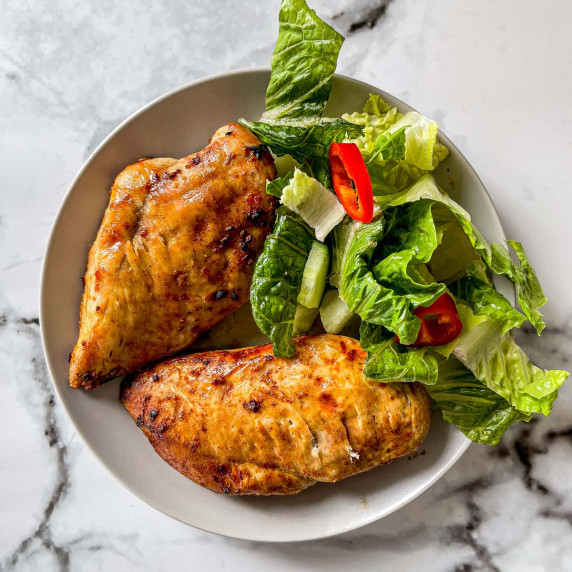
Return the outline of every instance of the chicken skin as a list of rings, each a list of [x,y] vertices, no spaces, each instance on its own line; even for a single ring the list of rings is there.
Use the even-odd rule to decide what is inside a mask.
[[[363,373],[366,353],[354,338],[326,334],[295,338],[296,356],[288,359],[273,357],[272,344],[236,350],[207,352],[170,359],[123,381],[121,394],[123,404],[161,457],[188,478],[215,492],[236,495],[294,494],[318,482],[333,482],[386,463],[416,450],[424,440],[430,426],[430,405],[428,395],[420,383],[380,383],[366,378]]]
[[[187,348],[202,334],[248,300],[254,264],[272,227],[276,200],[265,192],[266,181],[276,176],[273,159],[267,148],[251,132],[232,122],[218,130],[206,148],[180,160],[165,158],[141,160],[125,169],[114,182],[109,205],[89,255],[80,314],[79,338],[70,358],[69,382],[72,387],[90,389],[109,379],[141,368],[149,363]]]

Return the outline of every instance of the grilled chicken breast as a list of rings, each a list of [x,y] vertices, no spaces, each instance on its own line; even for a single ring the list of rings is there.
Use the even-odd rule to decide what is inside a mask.
[[[160,363],[122,383],[121,398],[130,415],[142,429],[159,455],[173,467],[197,483],[217,493],[266,495],[296,493],[318,482],[333,482],[388,462],[412,452],[422,444],[430,425],[430,400],[421,384],[380,383],[364,378],[363,369],[366,353],[353,338],[326,334],[315,336],[302,336],[295,339],[297,354],[291,359],[274,358],[271,345],[228,351],[214,351],[179,357]]]
[[[176,353],[192,344],[200,335],[248,300],[254,261],[263,248],[264,241],[272,226],[276,199],[265,193],[266,180],[275,177],[274,161],[267,148],[250,132],[237,124],[228,124],[217,131],[207,148],[180,160],[166,158],[142,160],[126,168],[116,179],[111,192],[110,203],[89,255],[80,315],[80,328],[78,341],[71,355],[69,379],[71,386],[90,389],[109,379],[138,369],[153,361]]]

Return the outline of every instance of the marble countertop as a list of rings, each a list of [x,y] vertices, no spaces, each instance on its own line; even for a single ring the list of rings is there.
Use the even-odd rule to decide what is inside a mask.
[[[276,36],[278,0],[254,3],[200,0],[158,3],[125,1],[27,3],[5,0],[0,21],[0,144],[3,181],[0,194],[0,361],[5,376],[0,386],[4,432],[0,477],[0,570],[165,570],[169,569],[342,570],[572,570],[572,381],[564,386],[551,416],[512,428],[497,448],[474,445],[440,482],[397,513],[359,530],[331,539],[298,544],[261,544],[232,540],[197,531],[155,511],[120,486],[85,446],[55,398],[44,360],[38,325],[39,280],[44,248],[56,211],[74,175],[94,148],[119,122],[152,99],[177,86],[212,73],[268,63]],[[310,4],[347,36],[338,71],[381,87],[438,121],[476,168],[493,198],[509,236],[524,242],[551,300],[544,310],[549,328],[540,340],[528,330],[518,340],[538,365],[569,369],[572,356],[572,266],[570,262],[572,197],[570,189],[572,50],[568,23],[572,20],[572,3],[562,0],[545,3],[519,0],[464,2],[453,0],[315,0]]]

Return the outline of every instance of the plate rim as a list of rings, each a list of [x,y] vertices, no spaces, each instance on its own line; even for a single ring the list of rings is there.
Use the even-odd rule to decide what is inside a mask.
[[[359,522],[340,526],[338,529],[322,534],[298,537],[278,537],[270,539],[262,539],[250,534],[233,535],[186,522],[166,512],[144,495],[134,492],[129,484],[110,466],[104,462],[77,424],[55,380],[55,367],[46,349],[45,302],[46,295],[45,288],[50,250],[65,206],[74,188],[95,157],[119,131],[149,109],[167,99],[181,92],[218,79],[241,75],[270,73],[270,66],[256,66],[245,68],[239,68],[202,77],[172,89],[155,98],[134,112],[116,126],[87,157],[68,187],[60,203],[53,221],[44,250],[40,280],[39,302],[40,331],[43,351],[49,375],[56,395],[74,429],[79,435],[83,442],[98,461],[116,480],[132,494],[150,507],[171,518],[195,529],[229,538],[267,543],[286,542],[302,542],[331,537],[358,529],[388,516],[414,500],[429,489],[449,471],[465,453],[472,442],[466,437],[453,456],[425,483],[397,502]],[[498,212],[486,187],[478,174],[462,152],[440,128],[438,137],[447,145],[455,149],[484,192],[483,198],[496,217],[501,235],[506,241],[506,235]],[[374,89],[383,96],[387,95],[401,105],[416,111],[410,105],[389,93],[366,82],[341,74],[335,74],[334,78],[359,85],[369,90]]]

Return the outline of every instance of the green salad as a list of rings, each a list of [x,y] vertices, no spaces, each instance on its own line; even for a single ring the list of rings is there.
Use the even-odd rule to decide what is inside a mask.
[[[251,290],[252,313],[260,329],[271,339],[276,357],[295,356],[294,336],[308,331],[319,316],[327,333],[338,333],[352,320],[360,320],[360,343],[367,352],[365,376],[379,382],[422,382],[443,417],[475,442],[495,445],[511,423],[530,420],[533,413],[549,414],[560,387],[569,375],[566,371],[541,369],[533,365],[511,335],[528,320],[540,335],[545,325],[539,309],[546,301],[542,288],[520,242],[488,243],[471,221],[471,216],[439,187],[432,175],[449,152],[438,140],[438,124],[415,112],[402,113],[372,93],[361,111],[351,111],[338,118],[323,117],[344,38],[309,9],[304,0],[282,0],[279,34],[272,60],[272,72],[266,95],[266,110],[260,121],[241,120],[275,155],[279,177],[267,183],[267,191],[280,199],[275,225],[256,264]],[[515,285],[520,311],[494,287],[493,276],[504,276]]]

